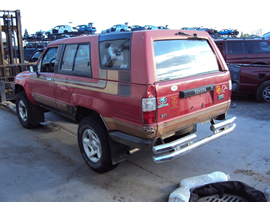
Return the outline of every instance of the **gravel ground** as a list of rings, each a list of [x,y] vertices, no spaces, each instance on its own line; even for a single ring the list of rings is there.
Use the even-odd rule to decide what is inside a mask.
[[[230,114],[234,114],[232,115],[250,118],[254,118],[258,120],[261,120],[270,121],[270,103],[261,103],[256,100],[254,96],[246,95],[238,95],[234,94],[232,97],[232,103],[230,108],[228,112]]]

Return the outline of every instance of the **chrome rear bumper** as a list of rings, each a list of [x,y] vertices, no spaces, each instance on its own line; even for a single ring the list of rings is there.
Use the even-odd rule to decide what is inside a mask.
[[[210,129],[214,132],[213,134],[196,142],[192,141],[195,140],[197,136],[196,134],[191,134],[189,135],[174,141],[164,144],[151,147],[154,154],[159,154],[159,156],[154,156],[152,160],[156,163],[160,163],[172,160],[177,158],[197,148],[217,139],[226,135],[233,131],[237,125],[234,123],[237,117],[233,117],[233,118],[226,120],[216,124],[211,125]]]

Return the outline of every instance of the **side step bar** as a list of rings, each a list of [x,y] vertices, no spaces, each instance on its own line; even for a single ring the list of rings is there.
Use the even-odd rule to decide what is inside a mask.
[[[162,154],[159,156],[154,156],[152,160],[156,163],[160,163],[172,160],[177,158],[195,149],[215,140],[224,136],[230,133],[235,129],[236,125],[235,123],[236,117],[227,120],[216,124],[211,125],[210,129],[214,132],[213,134],[196,142],[193,143],[192,140],[196,139],[197,135],[196,134],[192,134],[171,142],[169,143],[164,144],[151,147],[154,154]]]

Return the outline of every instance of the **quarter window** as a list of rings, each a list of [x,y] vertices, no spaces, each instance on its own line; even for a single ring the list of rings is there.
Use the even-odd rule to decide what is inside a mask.
[[[99,46],[100,58],[102,68],[117,69],[121,69],[125,70],[130,69],[130,40],[128,39],[121,39],[117,40],[107,41],[100,42]]]

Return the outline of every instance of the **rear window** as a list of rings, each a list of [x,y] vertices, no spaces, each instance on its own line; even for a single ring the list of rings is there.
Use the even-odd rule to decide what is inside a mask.
[[[158,81],[164,80],[168,80],[186,77],[195,75],[202,74],[219,71],[219,68],[216,57],[211,48],[206,40],[195,40],[174,40],[154,41],[155,58],[157,77]]]

